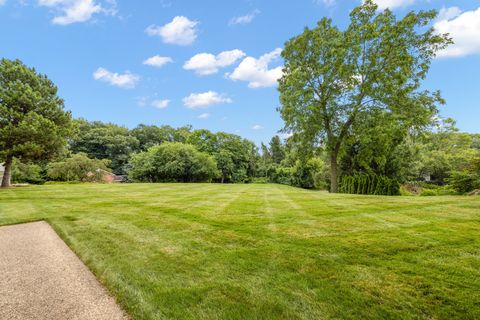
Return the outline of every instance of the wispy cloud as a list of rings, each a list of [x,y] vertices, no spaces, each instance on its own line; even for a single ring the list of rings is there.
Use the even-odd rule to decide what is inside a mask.
[[[167,107],[170,103],[171,101],[167,99],[156,99],[158,100],[153,100],[151,104],[154,107],[158,109],[163,109]]]
[[[203,113],[199,115],[198,118],[201,119],[207,119],[212,115],[209,113]]]
[[[241,16],[234,17],[230,19],[229,24],[229,25],[248,24],[252,22],[253,20],[260,12],[258,9],[255,9],[255,10],[245,15]]]

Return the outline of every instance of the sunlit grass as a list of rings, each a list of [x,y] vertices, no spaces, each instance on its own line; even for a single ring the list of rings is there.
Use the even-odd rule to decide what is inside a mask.
[[[327,319],[331,318],[462,319],[480,319],[480,197],[392,197],[337,195],[276,185],[160,184],[126,184],[122,185],[56,185],[0,190],[0,225],[43,219],[47,220],[117,298],[126,311],[135,319]]]

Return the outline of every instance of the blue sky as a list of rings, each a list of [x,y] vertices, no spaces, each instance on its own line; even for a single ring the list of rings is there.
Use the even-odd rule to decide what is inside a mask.
[[[239,134],[256,142],[267,141],[282,127],[283,123],[276,109],[279,103],[275,80],[279,75],[282,62],[278,56],[285,41],[301,32],[305,26],[313,27],[318,20],[325,16],[333,18],[334,23],[342,27],[348,23],[348,12],[361,1],[329,0],[141,0],[0,0],[0,57],[17,58],[47,75],[58,85],[60,94],[75,117],[112,122],[130,127],[140,123],[179,126],[191,123],[194,127]],[[442,12],[434,27],[443,32],[450,32],[457,43],[434,61],[425,86],[429,89],[440,89],[448,104],[441,109],[441,115],[455,118],[460,130],[480,133],[480,83],[478,76],[480,69],[480,0],[376,0],[381,7],[389,7],[400,17],[410,10],[436,9]]]

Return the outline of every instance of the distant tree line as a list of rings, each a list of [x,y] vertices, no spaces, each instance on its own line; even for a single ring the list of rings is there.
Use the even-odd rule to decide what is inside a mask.
[[[209,181],[223,183],[243,183],[250,182],[256,177],[257,163],[259,156],[258,149],[253,142],[236,135],[222,132],[214,133],[204,129],[194,130],[189,126],[174,128],[170,126],[140,125],[131,130],[115,124],[96,121],[90,122],[82,119],[72,120],[72,132],[65,146],[53,160],[21,162],[18,158],[14,163],[13,182],[38,182],[43,180],[62,181],[101,181],[101,175],[92,174],[95,168],[104,171],[109,170],[118,175],[126,175],[131,182],[198,182]],[[34,177],[26,172],[35,173]]]

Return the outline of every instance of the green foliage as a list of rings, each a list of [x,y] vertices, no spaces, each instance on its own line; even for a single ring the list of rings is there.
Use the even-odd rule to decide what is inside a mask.
[[[419,140],[420,154],[420,174],[429,176],[432,182],[439,184],[444,184],[448,182],[451,172],[474,171],[472,163],[480,156],[480,150],[475,147],[475,140],[476,136],[472,134],[456,132],[452,130],[445,130],[441,129],[436,132],[429,133],[425,135]]]
[[[276,164],[279,164],[284,160],[285,156],[285,150],[283,145],[278,135],[275,135],[271,140],[269,146],[269,153],[271,157],[272,162]]]
[[[325,166],[324,162],[318,158],[312,158],[306,162],[299,160],[296,161],[294,166],[288,167],[273,165],[269,171],[269,179],[271,182],[289,185],[309,189],[326,189],[327,186],[323,178]]]
[[[474,168],[466,169],[462,171],[455,171],[451,172],[451,176],[447,180],[449,185],[455,190],[460,193],[466,193],[480,188],[480,165],[478,168]],[[477,162],[480,163],[480,158]]]
[[[16,159],[15,158],[12,167],[12,175],[11,180],[15,183],[24,183],[37,184],[41,184],[45,182],[42,172],[43,171],[41,166],[36,164],[25,164]]]
[[[160,127],[153,125],[148,125],[140,124],[129,133],[137,139],[139,143],[138,147],[140,151],[145,151],[152,146],[160,144],[166,142],[180,142],[185,143],[190,135],[191,133],[191,127],[187,126],[178,128],[174,128],[170,126],[166,125]]]
[[[456,195],[459,193],[455,189],[448,185],[442,186],[432,185],[430,185],[427,187],[422,188],[421,193],[420,191],[420,196],[441,196],[452,195]]]
[[[216,162],[213,157],[203,152],[198,151],[194,146],[175,142],[170,142],[154,146],[143,152],[133,155],[130,164],[131,168],[129,172],[130,178],[135,181],[150,182],[208,182],[219,175]]]
[[[340,178],[339,191],[342,193],[354,194],[375,195],[400,195],[400,185],[396,179],[392,179],[385,176],[373,174],[366,174],[361,173],[353,175],[344,175]]]
[[[110,168],[117,174],[125,174],[127,169],[126,167],[130,157],[139,147],[139,141],[135,137],[131,135],[128,129],[114,124],[104,123],[97,121],[93,122],[89,122],[85,120],[76,120],[76,124],[78,128],[78,132],[70,142],[70,148],[73,153],[86,153],[90,158],[103,159],[108,159],[111,161]]]
[[[109,160],[90,159],[86,154],[82,153],[72,155],[70,158],[48,164],[47,169],[47,176],[50,180],[66,182],[102,182],[104,176],[108,170]]]
[[[414,143],[412,137],[413,130],[404,122],[393,121],[394,115],[388,112],[377,110],[372,112],[355,127],[355,131],[352,134],[345,142],[345,152],[341,160],[341,170],[344,175],[351,175],[357,172],[363,172],[386,176],[397,179],[401,182],[410,180],[418,176],[419,159],[419,146]],[[414,133],[417,134],[424,131],[424,128],[417,128]]]
[[[443,102],[439,94],[420,90],[422,81],[427,75],[431,61],[438,51],[446,47],[451,41],[447,35],[438,34],[432,29],[424,28],[437,16],[435,11],[410,12],[398,21],[390,10],[378,11],[373,1],[368,0],[350,13],[350,25],[343,31],[332,25],[332,20],[325,18],[320,20],[314,29],[305,28],[304,32],[286,43],[282,55],[285,61],[284,70],[279,86],[281,105],[279,110],[284,121],[286,130],[296,133],[311,144],[322,142],[329,156],[331,175],[331,192],[337,192],[337,164],[346,140],[351,133],[357,131],[363,119],[368,118],[375,110],[383,110],[392,114],[388,120],[398,124],[403,122],[411,126],[419,126],[427,124],[436,110],[436,104]]]
[[[5,162],[6,171],[2,185],[9,186],[10,169],[14,157],[24,162],[35,160],[45,160],[51,158],[59,153],[65,145],[65,140],[70,134],[72,129],[70,113],[64,111],[64,102],[57,94],[57,87],[44,75],[37,73],[35,69],[26,67],[19,59],[14,61],[1,58],[0,63],[0,162]]]
[[[255,164],[257,160],[257,150],[255,145],[250,141],[235,135],[222,132],[213,133],[208,130],[196,130],[191,133],[186,142],[196,147],[199,151],[204,152],[214,157],[217,163],[220,173],[219,182],[231,182],[235,183],[242,182],[248,182],[255,172]]]

